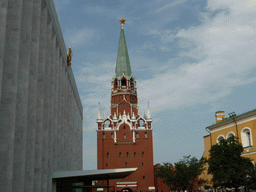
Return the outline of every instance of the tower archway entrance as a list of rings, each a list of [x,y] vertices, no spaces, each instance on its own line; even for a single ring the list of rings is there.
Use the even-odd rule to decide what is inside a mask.
[[[120,191],[122,192],[133,192],[133,190],[129,188],[125,188]]]

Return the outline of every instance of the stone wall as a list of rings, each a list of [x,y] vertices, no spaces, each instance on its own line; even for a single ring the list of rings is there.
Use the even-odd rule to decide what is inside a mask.
[[[63,38],[53,0],[1,0],[0,7],[0,191],[24,191],[28,192],[32,191],[36,192],[51,191],[52,185],[52,174],[54,171],[69,170],[82,170],[82,107],[71,66],[67,67],[66,47]]]

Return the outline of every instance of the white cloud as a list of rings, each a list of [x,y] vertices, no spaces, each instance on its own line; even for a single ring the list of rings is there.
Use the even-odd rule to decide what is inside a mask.
[[[171,33],[173,32],[170,30],[164,30],[160,31],[155,29],[153,30],[151,30],[145,34],[150,35],[151,35],[160,39],[160,41],[156,43],[149,40],[144,43],[142,47],[143,49],[147,49],[154,50],[159,49],[163,51],[167,52],[171,51],[167,44],[172,42],[175,38],[175,35]],[[166,45],[161,45],[164,44]]]
[[[214,11],[220,9],[230,9],[234,11],[251,11],[256,9],[256,1],[254,0],[231,0],[208,0],[207,5],[208,8],[212,11]]]
[[[155,47],[156,45],[149,41],[147,41],[143,44],[142,48],[144,49],[155,50],[156,48]]]
[[[213,18],[205,17],[201,25],[196,27],[192,27],[187,30],[180,30],[175,37],[179,38],[180,42],[179,46],[182,50],[178,54],[180,58],[186,57],[195,59],[198,62],[190,63],[180,63],[175,60],[171,60],[165,63],[166,67],[175,65],[179,66],[175,70],[170,68],[166,69],[165,73],[156,73],[154,78],[142,81],[138,84],[140,91],[140,101],[150,100],[153,111],[160,111],[169,108],[176,108],[180,106],[184,106],[195,105],[201,103],[208,103],[215,102],[224,97],[231,94],[234,89],[254,82],[256,81],[256,77],[250,77],[250,73],[256,70],[255,66],[256,56],[256,48],[255,44],[256,38],[256,22],[255,24],[256,15],[250,15],[251,9],[255,9],[253,1],[247,1],[247,4],[242,1],[213,1],[208,1],[208,8],[213,11],[222,8],[228,9],[228,15],[225,11],[221,11]],[[157,35],[162,34],[158,31],[152,31],[151,34]],[[156,68],[151,70],[159,71]]]
[[[70,29],[67,31],[65,33],[66,40],[69,45],[73,45],[77,46],[82,45],[86,43],[90,43],[95,40],[98,39],[99,35],[98,31],[94,29],[90,29],[84,28],[82,29]]]
[[[170,9],[178,5],[185,3],[187,0],[177,0],[164,6],[156,10],[155,12],[160,12],[166,10],[166,9]]]
[[[110,102],[106,102],[110,99],[112,74],[114,75],[114,69],[115,63],[100,63],[96,65],[89,63],[84,63],[84,68],[82,68],[78,74],[77,78],[77,83],[79,90],[83,90],[82,94],[80,95],[83,107],[83,111],[85,119],[84,123],[85,127],[84,129],[88,131],[92,130],[96,130],[96,119],[98,112],[98,102],[101,102],[101,108],[105,116],[110,112],[109,109]]]

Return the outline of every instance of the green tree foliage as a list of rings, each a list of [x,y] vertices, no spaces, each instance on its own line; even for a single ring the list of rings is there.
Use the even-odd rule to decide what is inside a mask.
[[[251,159],[240,156],[243,151],[243,147],[242,146],[235,137],[229,137],[227,140],[223,139],[219,139],[219,144],[213,145],[210,150],[210,157],[208,161],[209,167],[207,172],[213,175],[212,181],[215,187],[221,186],[227,188],[235,188],[236,191],[238,191],[238,188],[242,186],[247,186],[250,188],[254,187],[252,182],[256,183],[255,180],[256,171],[255,170],[255,166],[252,164]]]
[[[174,163],[174,167],[171,163],[165,163],[158,168],[156,175],[156,177],[163,179],[163,183],[164,183],[171,187],[172,190],[186,190],[186,188],[188,188],[192,190],[196,181],[198,175],[200,175],[204,169],[203,167],[206,161],[203,157],[200,161],[194,157],[190,159],[189,156],[180,161],[176,163]]]

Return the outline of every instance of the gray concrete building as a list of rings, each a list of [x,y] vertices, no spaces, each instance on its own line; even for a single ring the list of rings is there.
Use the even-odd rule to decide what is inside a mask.
[[[69,171],[82,170],[82,132],[83,110],[72,70],[72,66],[67,66],[67,48],[65,45],[54,5],[53,0],[0,0],[0,192],[47,192],[53,190],[52,183],[53,173],[57,171]]]

